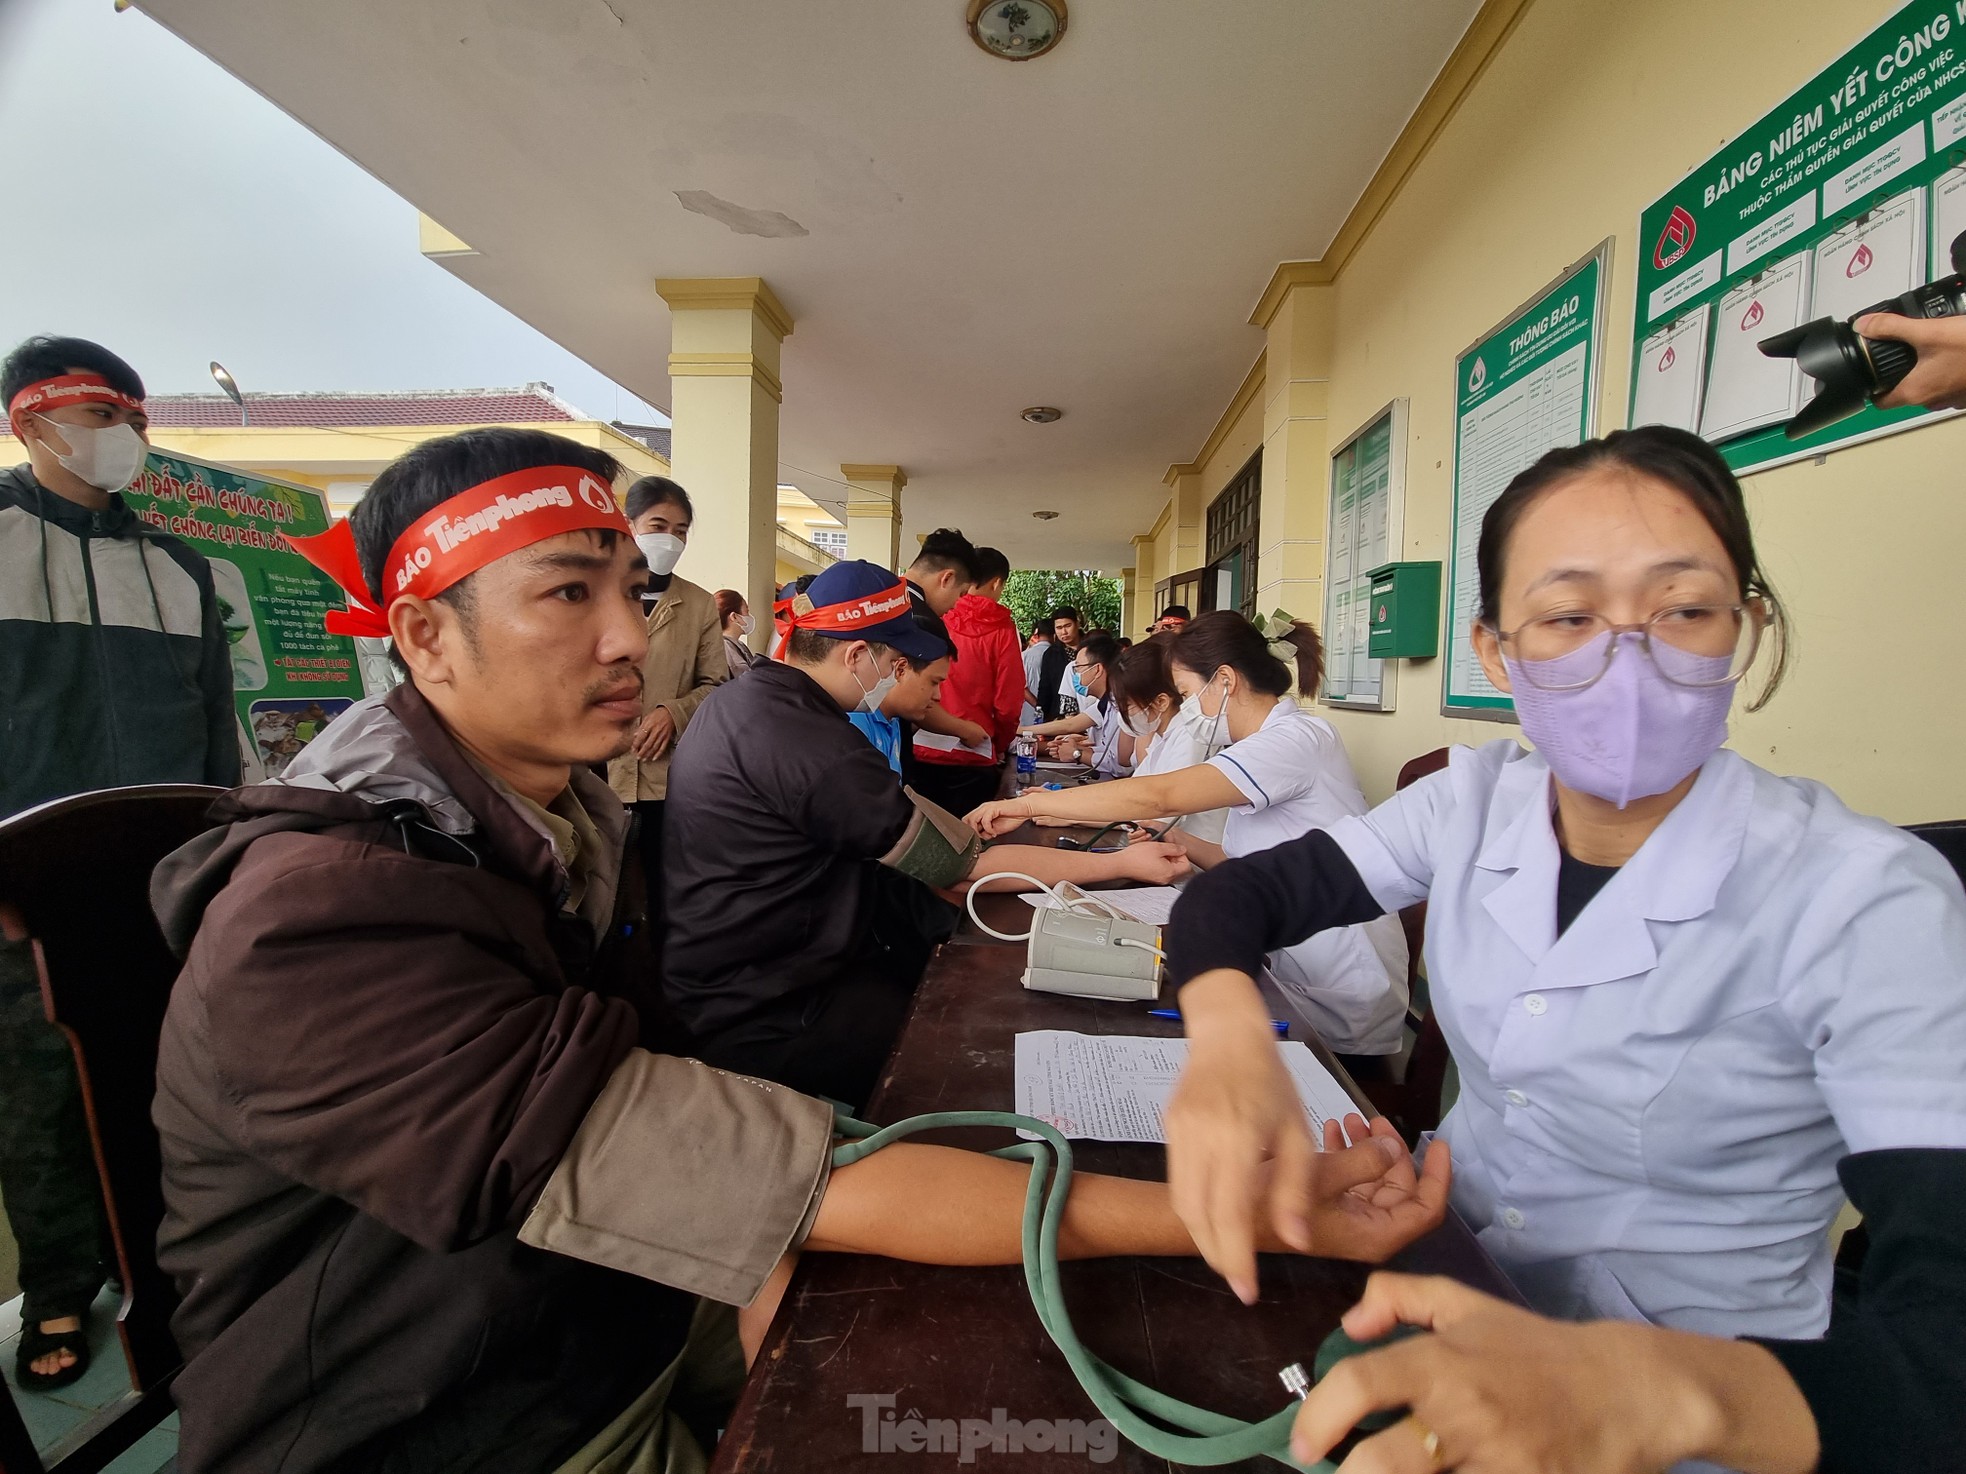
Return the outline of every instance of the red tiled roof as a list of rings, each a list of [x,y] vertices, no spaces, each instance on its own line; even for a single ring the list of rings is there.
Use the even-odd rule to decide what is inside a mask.
[[[520,388],[361,394],[355,393],[245,394],[251,428],[348,428],[415,425],[569,422],[581,418],[544,385],[530,384]],[[238,427],[240,407],[224,395],[152,395],[145,401],[150,423],[156,427]]]

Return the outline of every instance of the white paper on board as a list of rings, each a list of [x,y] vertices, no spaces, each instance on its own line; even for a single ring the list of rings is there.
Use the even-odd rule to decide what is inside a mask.
[[[1952,240],[1966,230],[1966,166],[1961,166],[1940,177],[1933,185],[1933,217],[1931,274],[1935,276],[1951,270],[1949,253]]]
[[[1637,366],[1632,425],[1663,424],[1690,431],[1698,430],[1705,375],[1705,356],[1710,308],[1703,307],[1661,328],[1643,341]]]
[[[1718,305],[1700,435],[1714,442],[1788,420],[1799,410],[1807,381],[1793,359],[1772,359],[1760,353],[1758,345],[1764,339],[1799,325],[1810,317],[1811,254],[1804,252],[1778,262],[1725,295]]]
[[[1895,197],[1833,233],[1816,245],[1812,309],[1814,315],[1845,319],[1884,299],[1898,295],[1925,281],[1924,190],[1915,190]]]

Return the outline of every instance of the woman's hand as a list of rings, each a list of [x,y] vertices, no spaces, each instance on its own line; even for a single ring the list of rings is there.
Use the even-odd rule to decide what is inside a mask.
[[[1377,1264],[1441,1224],[1446,1214],[1450,1175],[1448,1153],[1439,1144],[1429,1149],[1424,1170],[1418,1170],[1394,1126],[1382,1116],[1368,1121],[1353,1113],[1340,1124],[1330,1120],[1324,1126],[1323,1152],[1312,1161],[1309,1209],[1310,1253]],[[1264,1235],[1263,1248],[1272,1248],[1274,1228]],[[1363,1151],[1371,1147],[1378,1160]]]
[[[1549,1320],[1446,1279],[1377,1273],[1342,1324],[1351,1337],[1372,1341],[1404,1323],[1433,1332],[1346,1359],[1312,1389],[1292,1429],[1292,1456],[1306,1464],[1323,1456],[1369,1412],[1408,1407],[1411,1417],[1360,1442],[1340,1467],[1344,1474],[1429,1474],[1450,1469],[1476,1474],[1561,1470],[1568,1474],[1655,1474],[1684,1459],[1706,1458],[1758,1474],[1807,1474],[1820,1458],[1814,1420],[1794,1383],[1765,1348],[1625,1322],[1568,1323]]]
[[[1121,875],[1147,885],[1166,886],[1189,875],[1192,868],[1183,851],[1177,846],[1161,842],[1135,842],[1116,852],[1119,858]]]
[[[1184,986],[1179,997],[1191,1051],[1165,1115],[1169,1179],[1173,1205],[1203,1256],[1246,1304],[1257,1297],[1256,1253],[1260,1234],[1302,1252],[1326,1252],[1315,1247],[1316,1148],[1301,1101],[1279,1055],[1267,1010],[1251,979],[1238,973],[1204,973]],[[1442,1143],[1434,1143],[1425,1175],[1414,1183],[1425,1211],[1443,1214],[1450,1166]]]
[[[965,822],[984,839],[994,839],[1017,828],[1032,816],[1027,801],[1022,799],[995,800],[982,805],[966,816]]]

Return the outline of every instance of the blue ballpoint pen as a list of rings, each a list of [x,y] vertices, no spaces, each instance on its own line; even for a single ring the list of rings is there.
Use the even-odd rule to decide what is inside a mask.
[[[1181,1021],[1181,1015],[1177,1010],[1157,1009],[1147,1010],[1149,1017],[1174,1021]],[[1286,1036],[1289,1026],[1288,1021],[1273,1019],[1269,1022],[1279,1036]]]

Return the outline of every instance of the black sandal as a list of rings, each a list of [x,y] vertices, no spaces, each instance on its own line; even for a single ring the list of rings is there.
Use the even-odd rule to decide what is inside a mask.
[[[50,1392],[79,1381],[87,1373],[91,1360],[91,1353],[86,1326],[73,1331],[50,1334],[41,1330],[38,1322],[22,1326],[16,1360],[16,1383],[23,1391]],[[73,1364],[51,1374],[36,1373],[31,1365],[40,1358],[66,1350],[76,1358]]]

